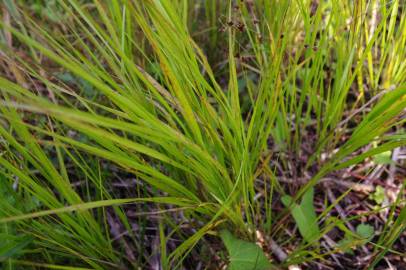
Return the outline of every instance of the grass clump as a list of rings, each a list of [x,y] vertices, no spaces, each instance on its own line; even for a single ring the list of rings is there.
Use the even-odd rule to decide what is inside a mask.
[[[0,248],[0,261],[8,269],[30,268],[77,269],[186,269],[204,266],[208,269],[217,269],[228,263],[218,233],[224,229],[245,241],[257,241],[273,266],[302,265],[306,267],[346,267],[346,257],[365,258],[358,267],[373,267],[385,260],[400,265],[404,238],[404,164],[406,89],[405,42],[406,16],[401,1],[256,1],[211,1],[163,0],[133,1],[129,0],[99,1],[60,0],[45,4],[40,1],[4,1],[1,21],[2,73],[0,80],[0,192],[0,234],[4,244]],[[368,195],[380,186],[385,187],[387,197],[374,207]],[[373,235],[365,239],[357,228],[366,222],[375,224]],[[312,217],[315,234],[307,235],[304,215]],[[389,152],[391,162],[375,163],[377,155]],[[359,204],[361,209],[351,210],[353,204]]]

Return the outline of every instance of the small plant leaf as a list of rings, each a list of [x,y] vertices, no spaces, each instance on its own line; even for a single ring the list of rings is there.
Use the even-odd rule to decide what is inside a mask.
[[[376,202],[376,204],[380,205],[384,202],[385,198],[385,189],[383,187],[379,186],[377,186],[375,192],[369,195],[369,199],[370,199]]]
[[[235,237],[227,230],[220,231],[220,235],[224,243],[229,254],[229,262],[228,270],[267,270],[272,268],[271,264],[260,247],[253,243],[242,240]]]
[[[368,239],[372,237],[374,233],[374,229],[371,225],[365,224],[359,224],[356,229],[356,233],[357,233],[359,237],[366,239]]]
[[[365,224],[359,224],[356,229],[356,234],[345,231],[345,238],[339,241],[337,247],[346,253],[353,254],[352,248],[360,246],[366,244],[371,239],[374,234],[374,229],[371,225]]]
[[[373,160],[375,164],[379,164],[386,165],[392,164],[393,162],[391,158],[392,154],[392,151],[387,151],[383,152],[373,156]]]
[[[294,219],[298,227],[300,233],[305,240],[310,243],[317,239],[320,233],[317,221],[317,216],[313,204],[314,189],[312,187],[304,194],[300,205],[292,202],[292,198],[290,196],[286,195],[282,197],[282,202],[287,208],[293,203],[291,212]]]
[[[356,243],[353,238],[348,237],[343,239],[339,241],[338,240],[337,247],[343,252],[352,255],[354,255],[354,253],[352,249],[355,245],[356,247]]]

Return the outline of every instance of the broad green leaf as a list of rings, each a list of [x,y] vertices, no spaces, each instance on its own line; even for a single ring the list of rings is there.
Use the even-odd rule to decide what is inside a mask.
[[[228,270],[266,270],[272,268],[271,264],[260,247],[253,243],[242,240],[235,237],[227,230],[220,231],[220,235],[226,247],[229,254],[229,263]]]
[[[316,213],[313,204],[314,189],[312,187],[304,194],[300,205],[293,203],[292,197],[286,195],[282,197],[282,201],[285,206],[289,208],[292,204],[291,212],[294,219],[298,227],[300,233],[305,240],[310,243],[316,240],[320,234],[320,230],[318,226]]]

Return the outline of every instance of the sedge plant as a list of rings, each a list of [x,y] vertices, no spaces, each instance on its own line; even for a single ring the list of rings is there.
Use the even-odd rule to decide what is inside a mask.
[[[143,249],[139,230],[135,231],[127,210],[129,206],[151,204],[182,213],[182,223],[195,224],[192,232],[184,232],[169,210],[162,210],[163,218],[156,227],[159,238],[159,263],[163,269],[180,269],[190,254],[209,235],[217,235],[220,230],[226,228],[241,239],[255,240],[257,230],[283,240],[282,222],[297,203],[326,176],[365,161],[370,157],[405,145],[406,71],[405,62],[406,16],[399,1],[324,1],[315,6],[313,1],[253,1],[123,0],[101,1],[57,0],[54,5],[60,21],[50,24],[18,1],[5,1],[2,18],[2,57],[8,70],[0,79],[0,180],[0,224],[4,253],[0,258],[7,269],[24,266],[64,269],[114,269],[146,267],[152,255]],[[318,234],[300,244],[284,263],[300,263],[323,259],[324,255],[318,244],[319,239],[335,226],[345,226],[345,221],[339,218],[321,224]],[[307,179],[292,197],[285,211],[278,213],[272,209],[278,194],[286,194],[271,161],[278,161],[280,169],[295,181],[305,175]],[[127,194],[116,193],[113,188],[119,174],[130,175],[143,184]],[[404,225],[404,211],[396,218],[394,212],[405,200],[400,196],[392,206],[391,219],[398,238]],[[388,245],[395,241],[388,229],[381,237],[374,253],[378,257],[392,248]],[[127,233],[125,242],[112,238],[114,223],[119,223]],[[175,234],[182,241],[170,248],[165,242]],[[306,142],[311,148],[304,161],[299,162],[305,154],[303,146]],[[319,221],[328,214],[335,201],[318,217]],[[149,219],[146,215],[138,220],[141,224]],[[128,246],[139,247],[135,254]]]

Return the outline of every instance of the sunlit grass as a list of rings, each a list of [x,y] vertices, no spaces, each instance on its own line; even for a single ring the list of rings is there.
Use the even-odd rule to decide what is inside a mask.
[[[96,269],[117,269],[126,265],[141,267],[149,260],[147,251],[134,260],[125,253],[125,244],[120,243],[122,250],[115,250],[116,243],[111,237],[107,210],[110,205],[136,247],[141,240],[131,229],[133,222],[126,215],[125,204],[150,202],[180,208],[188,221],[198,221],[193,234],[185,233],[167,214],[158,228],[161,240],[161,264],[168,269],[179,267],[187,254],[207,235],[215,235],[223,227],[244,238],[254,240],[256,230],[268,232],[278,239],[286,239],[284,232],[275,226],[290,212],[275,212],[272,208],[273,197],[285,194],[269,161],[278,161],[289,176],[307,177],[306,183],[293,195],[296,200],[330,174],[362,162],[370,157],[406,144],[404,129],[406,101],[406,51],[405,13],[397,0],[373,6],[376,1],[359,1],[357,5],[340,1],[326,1],[311,9],[311,1],[254,1],[247,4],[207,0],[204,4],[186,0],[170,1],[90,1],[60,0],[56,6],[59,14],[65,14],[60,23],[52,25],[30,14],[29,6],[7,3],[2,22],[2,55],[10,70],[0,80],[1,110],[0,119],[0,189],[2,234],[19,244],[31,238],[16,254],[24,257],[24,265],[41,263],[90,267]],[[302,243],[287,262],[300,263],[325,257],[317,241],[334,227],[346,222],[337,218],[323,223],[314,243]],[[110,185],[118,179],[104,175],[113,166],[123,174],[130,174],[147,185],[143,190],[133,190],[131,199],[114,192]],[[379,254],[391,245],[404,227],[404,210],[396,219],[392,210],[404,203],[402,193],[393,204],[391,215],[394,226],[380,237],[375,252]],[[164,225],[183,241],[169,251],[162,241],[165,237]],[[298,162],[304,154],[303,144],[312,146],[302,165]],[[19,261],[11,258],[5,261],[11,270]],[[333,205],[328,204],[318,220],[326,216]],[[256,185],[258,178],[266,180],[263,190]],[[374,7],[380,18],[372,24]],[[197,10],[201,10],[199,19],[193,17]],[[378,147],[370,148],[373,141]]]

